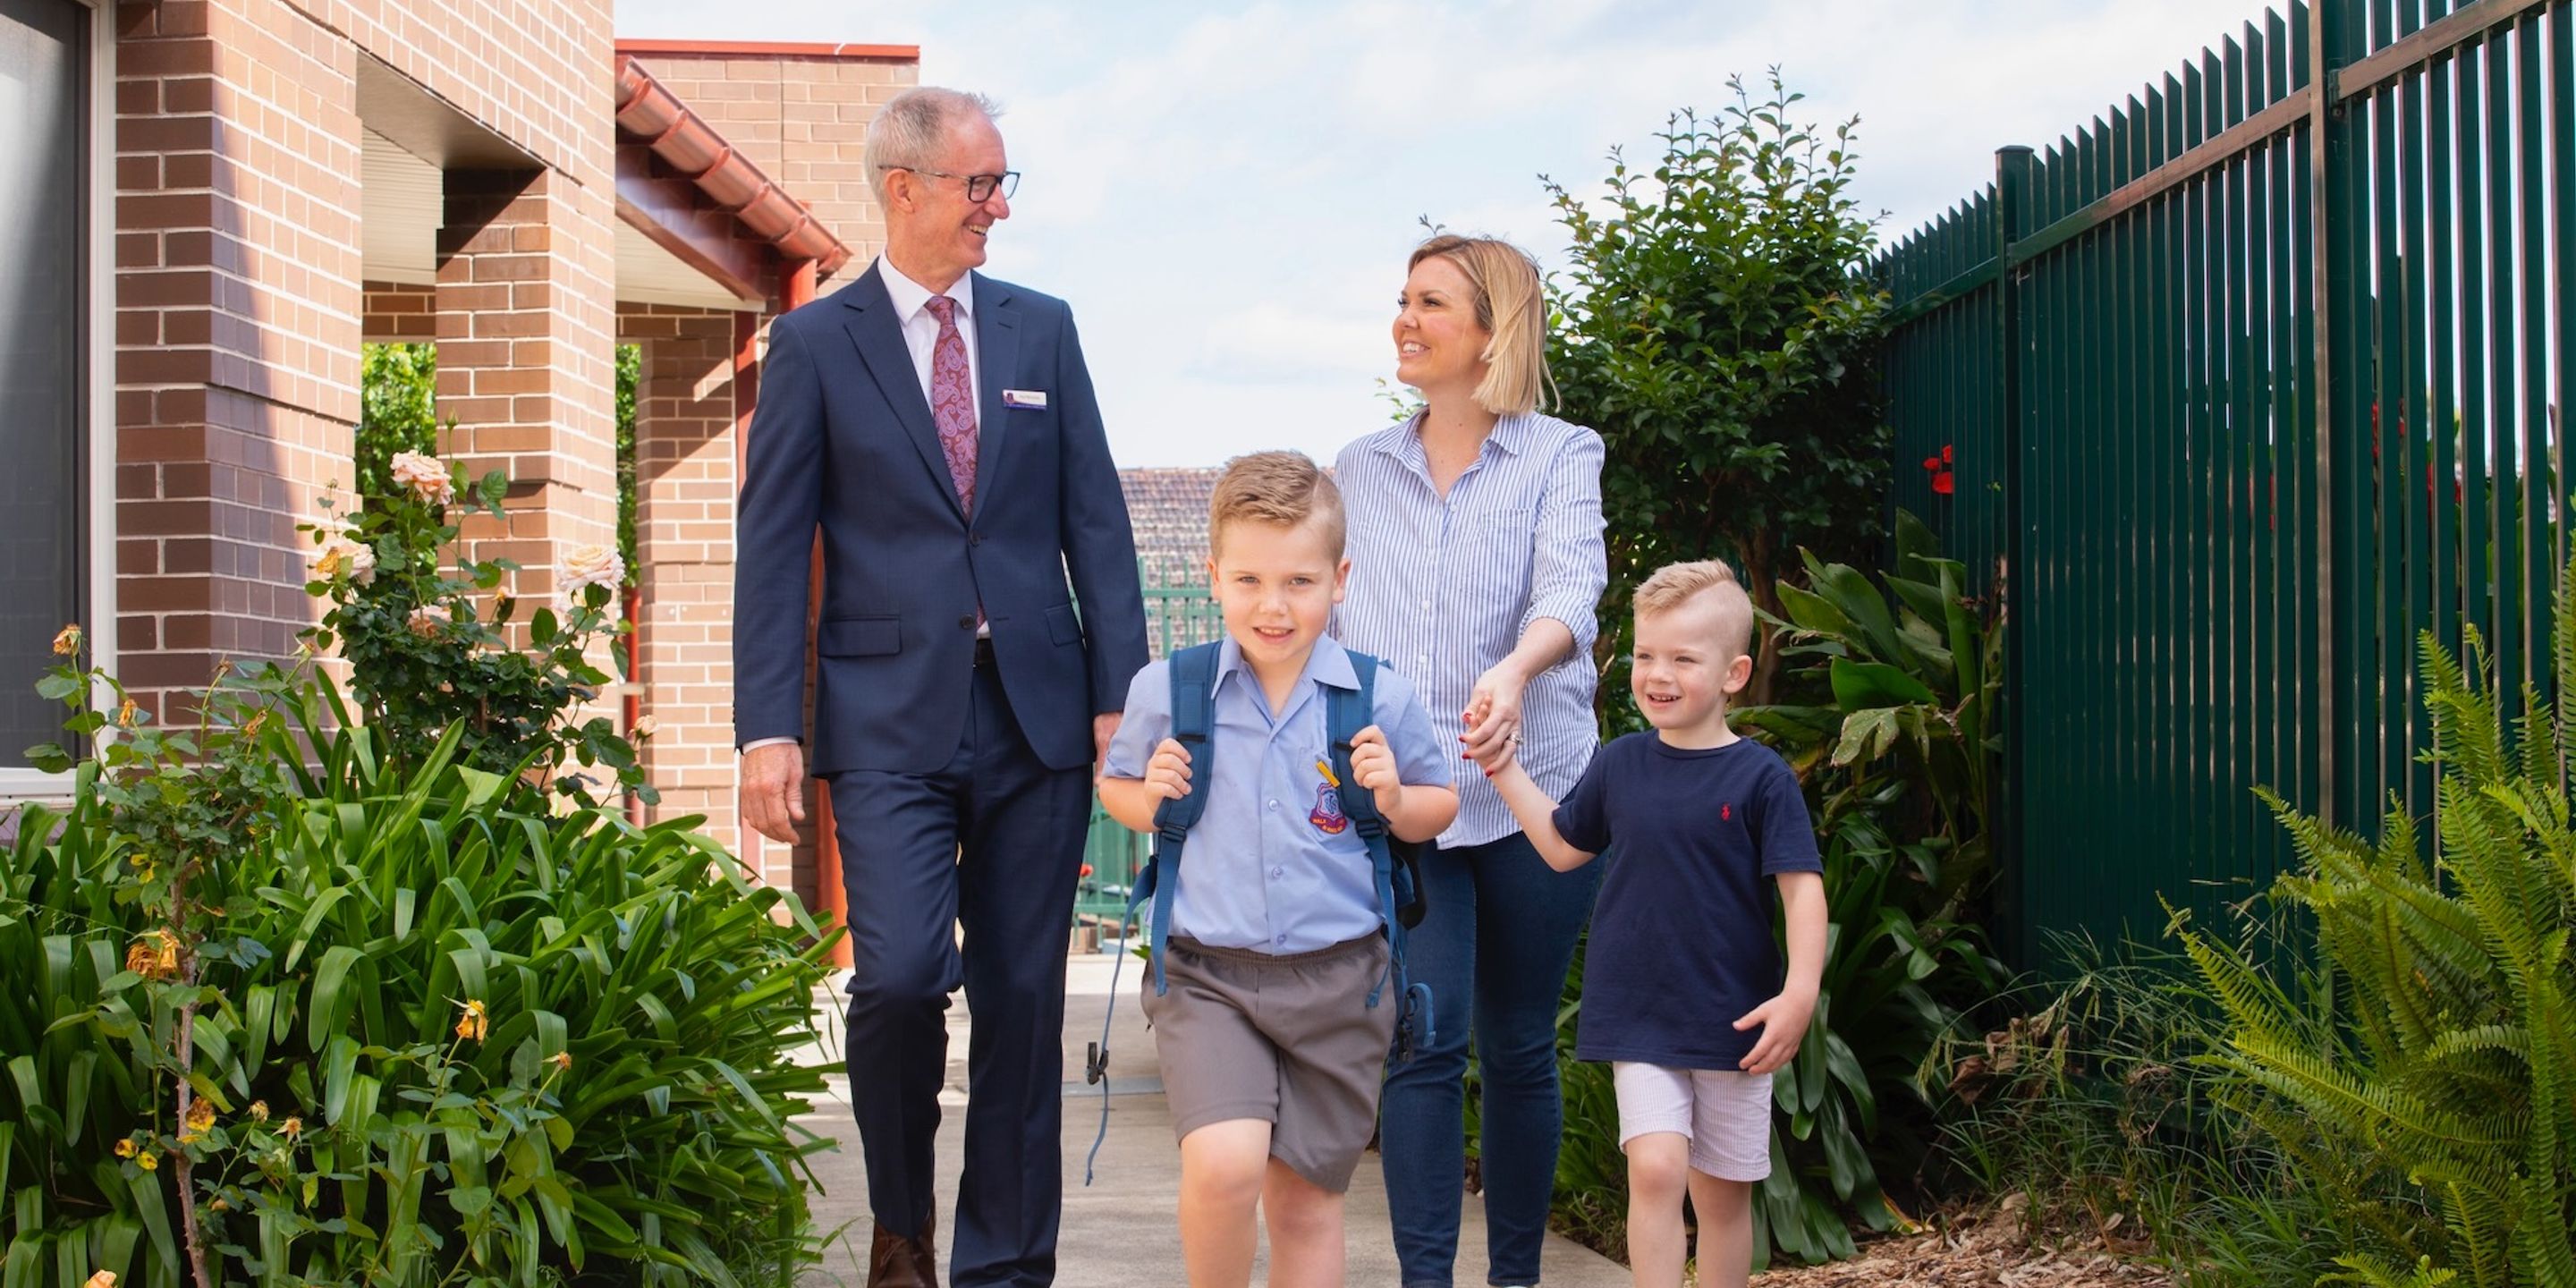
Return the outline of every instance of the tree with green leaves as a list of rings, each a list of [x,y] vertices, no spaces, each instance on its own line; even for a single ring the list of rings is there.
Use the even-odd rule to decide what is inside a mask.
[[[1802,96],[1787,91],[1775,69],[1763,102],[1731,80],[1738,101],[1711,118],[1679,111],[1661,134],[1665,154],[1650,172],[1635,171],[1615,149],[1602,195],[1589,199],[1543,177],[1572,243],[1572,266],[1556,283],[1559,313],[1550,360],[1567,419],[1596,428],[1608,446],[1602,482],[1610,572],[1608,603],[1622,609],[1633,585],[1665,562],[1713,556],[1729,559],[1762,610],[1784,616],[1775,584],[1804,547],[1831,561],[1874,563],[1882,535],[1891,433],[1881,412],[1875,359],[1885,300],[1864,276],[1875,233],[1848,193],[1855,175],[1854,120],[1826,134],[1787,115]],[[1605,612],[1600,648],[1613,680],[1624,671],[1626,612]],[[1767,702],[1780,660],[1766,641],[1744,702]],[[1615,700],[1624,684],[1601,686]]]

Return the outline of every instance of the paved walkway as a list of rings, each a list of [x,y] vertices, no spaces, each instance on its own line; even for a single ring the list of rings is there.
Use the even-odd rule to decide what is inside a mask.
[[[1082,1186],[1083,1163],[1099,1125],[1100,1088],[1079,1082],[1086,1046],[1099,1038],[1113,961],[1107,954],[1077,954],[1070,959],[1066,1025],[1064,1145],[1067,1183],[1057,1282],[1060,1288],[1131,1288],[1136,1285],[1179,1285],[1185,1280],[1173,1216],[1179,1160],[1148,1034],[1135,1001],[1136,963],[1121,977],[1116,1031],[1111,1042],[1109,1127],[1093,1186]],[[841,1140],[841,1148],[813,1159],[824,1192],[814,1199],[817,1226],[839,1233],[808,1288],[864,1284],[866,1252],[872,1229],[840,1058],[838,995],[817,998],[830,1030],[812,1062],[830,1064],[833,1094],[817,1101],[814,1113],[800,1120],[809,1130]],[[1363,1162],[1347,1202],[1348,1283],[1369,1286],[1398,1284],[1380,1168],[1373,1156]],[[950,1062],[938,1151],[942,1167],[940,1253],[944,1272],[962,1139],[968,1017],[962,999],[950,1009]],[[1631,1282],[1626,1270],[1574,1243],[1551,1236],[1542,1265],[1550,1288],[1618,1288]],[[1482,1204],[1472,1196],[1466,1201],[1457,1283],[1484,1284]]]

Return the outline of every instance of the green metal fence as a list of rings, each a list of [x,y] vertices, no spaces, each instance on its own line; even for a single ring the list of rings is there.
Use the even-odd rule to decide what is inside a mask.
[[[1074,912],[1075,924],[1106,924],[1123,911],[1137,876],[1149,854],[1148,837],[1127,829],[1108,816],[1095,796],[1084,858],[1089,873],[1080,880]],[[1223,628],[1218,606],[1204,584],[1185,582],[1163,584],[1149,579],[1143,587],[1151,656],[1161,659],[1175,650],[1219,638]]]
[[[2252,789],[2263,784],[2347,827],[2369,828],[2392,801],[2423,817],[2432,790],[2413,664],[2422,631],[2456,647],[2465,621],[2486,635],[2505,689],[2548,688],[2549,587],[2565,555],[2557,416],[2576,294],[2576,5],[2535,0],[2328,0],[2262,18],[2049,148],[1998,151],[1995,182],[1895,247],[1877,267],[1896,309],[1886,376],[1899,440],[1898,503],[1929,519],[1985,586],[2004,585],[2012,619],[2006,931],[2074,930],[2155,937],[2165,900],[2208,914],[2267,881],[2291,855]]]

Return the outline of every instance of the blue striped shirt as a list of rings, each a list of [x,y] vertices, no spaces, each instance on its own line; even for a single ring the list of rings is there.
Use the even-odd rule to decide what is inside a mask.
[[[1516,647],[1524,631],[1540,617],[1563,622],[1576,642],[1569,656],[1532,678],[1524,694],[1520,759],[1537,782],[1558,800],[1570,791],[1596,747],[1594,646],[1599,602],[1607,580],[1599,479],[1605,448],[1596,432],[1548,416],[1530,413],[1502,417],[1444,500],[1434,488],[1418,428],[1421,417],[1353,441],[1339,454],[1334,473],[1345,500],[1352,568],[1347,596],[1334,615],[1334,632],[1348,646],[1380,656],[1413,678],[1443,744],[1457,754],[1467,702],[1477,679]],[[1487,843],[1521,830],[1491,784],[1481,773],[1460,772],[1458,819],[1437,839],[1445,848]]]

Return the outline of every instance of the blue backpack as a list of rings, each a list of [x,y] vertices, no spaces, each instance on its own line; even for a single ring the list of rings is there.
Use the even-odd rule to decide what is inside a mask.
[[[1376,890],[1390,942],[1389,969],[1367,996],[1368,1007],[1377,1007],[1391,979],[1401,1008],[1396,1029],[1395,1057],[1400,1064],[1436,1039],[1430,986],[1408,983],[1405,965],[1406,934],[1427,911],[1418,870],[1420,845],[1392,837],[1370,791],[1358,788],[1351,771],[1352,739],[1374,722],[1373,680],[1380,661],[1366,653],[1347,651],[1357,680],[1356,690],[1326,686],[1331,766],[1340,787],[1341,807],[1371,854]],[[1153,856],[1137,881],[1119,924],[1123,928],[1158,890],[1172,890],[1188,834],[1203,813],[1211,763],[1215,674],[1220,643],[1186,647],[1169,658],[1172,735],[1189,752],[1194,791],[1158,805]],[[1102,1084],[1101,1128],[1086,1164],[1086,1186],[1106,1130],[1109,1105],[1105,1078],[1110,1022],[1105,1017],[1102,1040],[1089,1046],[1084,1077],[1088,1084]],[[1148,942],[1156,992],[1165,992],[1164,955],[1173,898],[1154,899]],[[1109,1014],[1113,1018],[1123,951],[1113,969]]]

